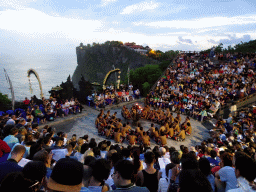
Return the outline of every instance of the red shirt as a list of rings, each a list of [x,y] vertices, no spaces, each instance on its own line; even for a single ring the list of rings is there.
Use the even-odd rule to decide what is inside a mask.
[[[212,174],[214,174],[218,171],[219,171],[221,167],[220,166],[216,166],[211,169]]]
[[[30,100],[27,99],[22,102],[26,105],[29,105],[30,101]]]
[[[11,149],[7,144],[6,142],[0,139],[0,157],[2,157],[4,153],[8,153],[12,150]]]

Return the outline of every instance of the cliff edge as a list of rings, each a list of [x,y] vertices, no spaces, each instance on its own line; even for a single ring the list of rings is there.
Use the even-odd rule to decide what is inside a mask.
[[[105,75],[111,70],[118,67],[121,71],[121,80],[124,80],[127,75],[128,67],[131,69],[135,69],[139,67],[145,66],[147,64],[156,64],[159,62],[152,59],[138,52],[137,52],[130,48],[120,44],[107,41],[103,44],[98,44],[94,43],[93,45],[88,44],[86,47],[82,44],[76,48],[77,60],[77,66],[72,77],[72,81],[75,87],[79,89],[78,83],[81,79],[81,75],[83,75],[85,79],[91,82],[97,82],[102,85]],[[110,83],[115,81],[114,74],[113,73],[109,78]]]

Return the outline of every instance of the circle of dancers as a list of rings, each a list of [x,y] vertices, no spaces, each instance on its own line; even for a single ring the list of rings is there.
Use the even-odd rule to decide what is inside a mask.
[[[121,123],[121,119],[116,117],[117,111],[111,116],[109,109],[105,115],[103,108],[95,121],[95,125],[98,130],[98,135],[106,137],[106,139],[113,139],[117,143],[122,143],[126,141],[130,145],[141,144],[145,146],[150,146],[151,139],[156,142],[156,144],[163,146],[167,144],[167,139],[172,139],[178,141],[185,141],[186,136],[190,136],[192,132],[192,128],[189,117],[186,117],[185,121],[181,123],[181,117],[178,112],[175,118],[173,114],[169,109],[163,110],[160,108],[156,110],[152,109],[148,106],[142,107],[136,104],[131,107],[130,111],[124,104],[121,113],[124,118],[128,120],[137,120],[141,119],[148,120],[152,122],[150,127],[147,131],[143,128],[139,122],[138,122],[136,127],[133,130],[129,122],[125,123]]]

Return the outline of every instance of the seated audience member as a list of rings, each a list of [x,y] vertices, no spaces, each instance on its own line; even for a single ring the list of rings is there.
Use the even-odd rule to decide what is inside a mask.
[[[44,163],[46,167],[46,178],[49,179],[52,172],[51,165],[52,158],[52,154],[50,154],[45,150],[41,150],[37,152],[36,152],[34,156],[33,157],[33,161],[40,161]]]
[[[82,185],[83,171],[83,167],[82,163],[78,162],[78,161],[71,158],[63,158],[58,161],[57,162],[52,171],[52,173],[47,183],[47,187],[49,188],[49,191],[56,191],[71,192],[69,191],[79,192],[81,189]]]
[[[210,164],[212,164],[214,166],[218,166],[219,165],[219,161],[216,159],[217,155],[217,152],[215,150],[211,150],[210,153],[210,157],[207,157],[208,161],[209,159]]]
[[[6,161],[9,154],[11,150],[11,149],[6,142],[0,139],[0,163]]]
[[[58,149],[62,149],[63,148],[64,138],[60,137],[56,139],[55,143],[56,144],[51,146],[52,150]]]
[[[10,131],[10,135],[9,135],[6,137],[5,137],[3,141],[5,141],[11,149],[12,149],[15,144],[18,143],[19,143],[19,141],[17,137],[15,136],[18,135],[18,129],[16,128],[12,128]]]
[[[24,135],[25,138],[25,136],[28,132],[26,128],[21,128],[20,127],[19,132],[16,136],[19,140],[19,143],[23,142],[21,140],[21,139]]]
[[[215,181],[214,177],[211,172],[211,168],[209,160],[205,158],[201,158],[199,161],[199,168],[205,176],[206,176],[212,187],[212,191],[214,192],[215,190]]]
[[[88,165],[90,166],[92,170],[91,177],[89,178],[88,185],[88,189],[92,191],[97,191],[102,192],[109,191],[110,188],[109,187],[106,183],[105,185],[105,180],[107,180],[109,176],[111,167],[110,168],[110,164],[106,161],[108,160],[102,159],[97,159],[95,163]]]
[[[235,173],[237,178],[238,188],[236,189],[229,190],[229,192],[243,192],[245,191],[252,192],[256,190],[252,189],[251,182],[252,184],[256,177],[256,167],[255,162],[252,158],[245,154],[243,154],[235,159]]]
[[[6,125],[15,125],[16,123],[16,119],[17,121],[16,115],[12,115],[10,119],[7,120]],[[7,113],[6,112],[6,114],[7,114]]]
[[[114,168],[114,172],[112,175],[116,189],[111,191],[112,192],[125,191],[127,192],[132,191],[149,192],[149,191],[146,187],[142,187],[136,186],[132,182],[132,181],[134,178],[134,166],[132,162],[128,160],[120,160],[115,164]]]
[[[40,111],[39,106],[36,106],[35,115],[36,118],[40,118],[42,124],[43,123],[45,122],[45,116],[41,110]]]
[[[191,191],[192,188],[194,190],[192,191],[203,192],[212,192],[212,188],[210,183],[206,177],[200,170],[196,169],[185,169],[180,172],[179,179],[179,187],[178,191],[181,192],[186,192]]]
[[[20,172],[22,171],[22,167],[18,165],[19,162],[22,158],[25,153],[26,150],[24,146],[20,145],[16,145],[18,146],[15,146],[11,153],[11,156],[7,161],[0,163],[0,183],[7,174],[11,172]]]
[[[232,161],[233,157],[231,153],[225,152],[221,155],[221,160],[220,164],[221,168],[218,172],[215,173],[215,183],[218,190],[221,189],[225,189],[225,191],[226,191],[237,188],[237,181],[235,173],[235,169],[232,166]]]
[[[23,174],[25,178],[29,179],[34,182],[34,186],[33,187],[34,191],[38,191],[41,187],[46,187],[46,171],[46,167],[44,163],[40,161],[29,161],[24,167],[22,171]],[[45,186],[43,186],[44,184]]]
[[[21,173],[23,172],[10,172],[2,181],[0,187],[0,191],[3,192],[14,192],[18,191],[27,192],[33,192],[35,191],[33,187],[37,182],[32,181],[24,177],[25,176]]]
[[[161,176],[161,172],[160,172],[153,167],[155,162],[155,155],[154,153],[150,151],[151,152],[146,152],[144,155],[146,166],[146,168],[141,171],[138,172],[136,185],[138,186],[142,186],[147,187],[150,192],[157,192],[159,180]]]

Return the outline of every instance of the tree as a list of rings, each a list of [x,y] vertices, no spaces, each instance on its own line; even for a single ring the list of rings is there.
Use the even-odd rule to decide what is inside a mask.
[[[151,87],[149,83],[147,82],[146,82],[142,84],[143,96],[146,96],[149,91]]]
[[[139,88],[139,90],[142,90],[142,94],[144,95],[148,93],[149,92],[145,92],[147,89],[144,87],[143,89],[143,85],[146,81],[149,85],[149,87],[152,87],[153,85],[161,75],[162,73],[161,68],[160,70],[159,65],[146,65],[145,67],[141,67],[136,69],[137,70],[131,70],[130,73],[130,83],[131,81],[134,87],[135,88]],[[148,86],[146,83],[144,86]]]
[[[219,53],[223,51],[223,44],[221,43],[215,48],[215,52],[218,52]]]
[[[3,110],[4,111],[9,109],[11,107],[9,105],[11,104],[11,100],[9,99],[7,95],[3,95],[0,91],[0,110]]]

